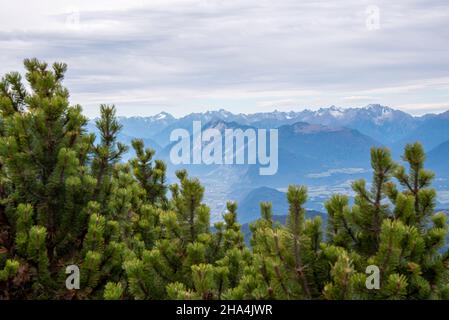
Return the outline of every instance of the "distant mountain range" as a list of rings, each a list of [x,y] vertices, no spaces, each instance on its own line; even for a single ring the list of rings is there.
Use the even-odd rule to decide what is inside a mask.
[[[449,177],[449,141],[445,141],[437,146],[433,149],[427,154],[427,165],[434,170],[438,177]]]
[[[333,127],[317,124],[310,124],[303,122],[298,122],[290,125],[284,125],[278,128],[279,132],[279,165],[278,174],[271,176],[260,176],[255,167],[250,167],[248,173],[252,182],[256,185],[260,186],[267,185],[279,187],[285,186],[285,182],[293,183],[296,181],[306,181],[308,174],[318,173],[338,168],[369,168],[370,146],[378,146],[382,144],[368,136],[363,134],[356,130],[342,127]]]
[[[415,119],[417,125],[414,129],[409,131],[405,136],[401,138],[396,140],[395,144],[393,144],[393,148],[397,148],[402,146],[406,143],[414,141],[418,141],[422,142],[428,151],[433,149],[442,143],[449,140],[449,111],[436,115],[427,115]]]
[[[283,112],[278,111],[249,114],[236,114],[223,110],[193,113],[180,118],[176,118],[165,112],[149,117],[120,117],[119,121],[124,126],[119,139],[128,145],[133,138],[143,138],[146,145],[156,150],[156,157],[167,161],[169,169],[169,180],[173,178],[174,171],[185,166],[192,175],[198,176],[204,182],[209,193],[206,197],[213,210],[220,211],[224,208],[226,199],[238,199],[243,201],[242,195],[260,199],[277,199],[280,195],[267,190],[282,189],[293,183],[314,186],[315,200],[327,197],[329,192],[349,191],[350,181],[360,178],[367,178],[370,174],[370,147],[375,146],[386,146],[391,149],[395,159],[399,161],[405,144],[417,141],[422,142],[428,154],[427,166],[438,174],[438,187],[449,191],[449,111],[439,114],[429,114],[418,117],[378,104],[359,108],[340,108],[333,106],[316,110],[310,110]],[[191,132],[193,121],[201,121],[203,130],[215,128],[222,132],[228,128],[245,130],[249,128],[279,129],[279,166],[277,174],[272,176],[260,176],[257,165],[200,165],[174,166],[170,164],[168,155],[173,144],[170,140],[170,133],[175,129],[183,128]],[[244,201],[241,216],[244,221],[254,221],[254,205],[250,209]],[[96,131],[93,120],[89,123],[88,130]],[[279,206],[279,214],[285,214],[285,206]],[[134,156],[131,150],[125,158]],[[449,203],[449,199],[443,199],[441,203]]]
[[[357,130],[375,140],[388,145],[400,147],[402,143],[421,139],[429,150],[449,139],[449,111],[439,114],[429,114],[417,117],[401,111],[377,104],[373,104],[359,108],[340,108],[333,106],[316,110],[309,110],[284,112],[278,111],[247,114],[235,114],[225,110],[209,111],[202,113],[192,113],[180,118],[176,118],[165,112],[149,117],[119,117],[120,122],[124,125],[123,134],[134,137],[151,138],[163,147],[169,144],[169,133],[176,128],[190,128],[193,120],[199,120],[204,124],[219,120],[227,122],[233,122],[243,125],[259,128],[276,128],[286,125],[302,122],[333,127],[344,127]]]

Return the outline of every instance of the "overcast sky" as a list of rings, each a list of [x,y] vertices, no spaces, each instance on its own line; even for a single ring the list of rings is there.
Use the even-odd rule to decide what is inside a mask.
[[[69,67],[65,83],[71,92],[71,103],[80,103],[88,116],[97,116],[99,103],[116,104],[121,115],[151,115],[165,110],[177,116],[192,112],[223,108],[230,111],[250,113],[260,111],[313,109],[334,105],[342,107],[361,106],[371,103],[379,103],[413,113],[439,112],[449,109],[449,0],[363,1],[359,0],[320,1],[276,0],[145,0],[127,1],[2,0],[0,15],[0,73],[16,70],[23,71],[22,59],[34,56],[49,62],[60,61],[68,63]]]

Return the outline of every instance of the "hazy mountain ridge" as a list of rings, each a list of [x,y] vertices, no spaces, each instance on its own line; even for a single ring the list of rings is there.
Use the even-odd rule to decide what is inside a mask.
[[[421,116],[413,116],[405,112],[377,104],[373,104],[358,108],[340,108],[333,106],[316,110],[288,111],[290,112],[279,111],[245,114],[241,113],[235,114],[223,109],[201,113],[193,113],[177,118],[166,112],[162,112],[154,116],[148,117],[119,117],[119,121],[123,124],[123,133],[132,136],[137,136],[151,138],[158,142],[163,147],[169,143],[169,135],[172,130],[178,128],[190,129],[193,121],[201,121],[203,125],[215,121],[235,122],[239,124],[259,128],[275,128],[285,125],[301,122],[337,127],[345,127],[354,129],[386,144],[399,144],[414,138],[419,138],[419,133],[430,131],[426,140],[431,148],[449,139],[449,135],[444,141],[438,138],[437,144],[431,141],[435,125],[449,128],[449,111],[438,114],[428,114]],[[446,131],[439,136],[446,137]]]
[[[305,184],[310,187],[311,199],[308,207],[322,211],[322,203],[330,194],[337,192],[351,195],[350,184],[355,179],[370,177],[370,147],[375,146],[388,146],[392,151],[395,159],[399,160],[405,144],[417,141],[422,142],[428,154],[427,167],[435,171],[439,179],[435,183],[440,192],[440,204],[449,203],[449,181],[449,111],[438,114],[429,114],[417,117],[404,112],[380,105],[369,105],[362,108],[340,108],[333,106],[316,110],[262,112],[250,114],[235,114],[225,110],[209,111],[202,113],[192,113],[177,119],[165,111],[151,117],[118,117],[123,129],[119,137],[120,141],[129,145],[133,138],[142,138],[147,146],[156,150],[156,158],[165,160],[168,165],[168,180],[172,182],[175,170],[185,168],[193,175],[199,177],[206,187],[206,201],[211,207],[215,219],[219,219],[227,200],[239,200],[242,205],[241,218],[244,222],[251,221],[258,217],[258,204],[250,199],[245,199],[244,195],[257,199],[273,200],[280,209],[274,213],[284,215],[286,210],[283,192],[277,191],[284,189],[290,184]],[[222,133],[227,129],[239,129],[243,130],[263,128],[268,129],[277,128],[279,133],[278,158],[278,172],[272,176],[260,176],[259,165],[172,165],[169,156],[172,146],[177,142],[170,142],[170,133],[175,129],[185,129],[192,135],[193,121],[201,121],[203,131],[213,127]],[[95,131],[93,119],[88,125],[88,131]],[[132,150],[125,157],[134,156]],[[208,143],[203,141],[202,146]]]
[[[291,125],[285,125],[278,128],[279,132],[279,166],[277,174],[272,176],[260,176],[255,167],[250,167],[248,171],[248,175],[254,186],[262,186],[267,185],[273,187],[281,187],[298,181],[309,182],[308,174],[340,168],[369,168],[369,159],[371,146],[379,146],[381,143],[363,134],[356,130],[338,127],[332,127],[321,125],[313,125],[303,122],[299,122]]]
[[[340,108],[333,106],[312,111],[308,109],[300,111],[292,111],[288,112],[278,111],[247,114],[240,113],[236,114],[223,109],[201,113],[192,113],[178,119],[168,113],[163,112],[151,117],[120,117],[119,120],[123,126],[122,134],[132,137],[149,138],[156,142],[156,147],[166,148],[170,143],[169,137],[172,130],[180,128],[191,131],[193,121],[201,121],[203,128],[211,127],[214,122],[224,121],[228,124],[234,123],[234,127],[249,128],[276,128],[301,122],[335,128],[344,127],[355,130],[390,148],[395,156],[399,156],[405,144],[416,141],[422,142],[426,150],[430,151],[439,145],[449,140],[449,111],[438,114],[428,114],[421,116],[413,116],[408,113],[377,104],[374,104],[359,108]]]

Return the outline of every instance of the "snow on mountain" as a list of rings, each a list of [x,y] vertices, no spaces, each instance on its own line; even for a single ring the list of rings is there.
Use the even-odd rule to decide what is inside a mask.
[[[127,135],[153,138],[163,146],[168,144],[170,132],[177,127],[186,129],[192,126],[192,121],[201,121],[203,125],[213,121],[235,122],[241,125],[251,126],[257,128],[278,128],[284,125],[290,125],[298,122],[335,127],[345,127],[358,130],[362,133],[387,144],[394,144],[405,139],[419,135],[423,127],[427,131],[432,131],[434,126],[432,123],[446,122],[449,117],[449,111],[441,114],[432,114],[419,117],[414,117],[407,113],[378,104],[372,104],[359,108],[344,108],[335,106],[325,107],[315,110],[307,109],[300,111],[291,111],[287,112],[276,110],[269,112],[259,112],[251,114],[233,113],[222,109],[209,111],[201,113],[191,113],[177,119],[165,111],[150,117],[119,117],[120,122],[124,125],[124,131]],[[437,143],[444,141],[445,135]],[[430,137],[437,135],[429,132]]]

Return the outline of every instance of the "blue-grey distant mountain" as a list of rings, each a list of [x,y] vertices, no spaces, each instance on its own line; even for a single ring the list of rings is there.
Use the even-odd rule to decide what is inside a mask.
[[[168,181],[173,181],[173,171],[185,166],[191,175],[199,177],[206,187],[205,201],[211,206],[214,220],[226,208],[226,199],[235,199],[242,200],[245,196],[262,199],[275,199],[280,212],[285,210],[285,201],[280,199],[284,195],[275,189],[283,190],[290,184],[305,184],[314,188],[308,208],[323,210],[322,202],[333,192],[350,192],[350,184],[354,179],[370,177],[370,147],[383,145],[390,147],[395,160],[399,160],[405,144],[419,141],[423,143],[428,154],[427,167],[437,173],[436,187],[440,190],[446,190],[449,179],[447,164],[449,157],[449,111],[441,114],[430,114],[418,117],[381,105],[373,104],[360,108],[340,108],[333,106],[316,110],[259,112],[251,114],[233,113],[225,110],[209,111],[202,113],[192,113],[180,118],[176,118],[166,112],[150,117],[120,117],[119,120],[124,127],[119,139],[128,145],[133,138],[144,138],[145,144],[157,150],[156,158],[163,158],[168,164]],[[258,165],[197,165],[175,166],[169,162],[169,152],[173,144],[169,141],[170,133],[175,129],[183,128],[191,132],[193,121],[201,121],[203,129],[216,128],[223,132],[225,128],[236,129],[279,128],[279,166],[277,174],[273,176],[260,176]],[[449,203],[449,194],[439,193],[439,204]],[[243,201],[244,210],[250,219],[258,208],[248,208]],[[94,124],[91,120],[87,130],[95,132]],[[133,155],[131,151],[125,156],[125,160]]]
[[[313,123],[328,125],[336,125],[356,129],[362,133],[382,142],[387,143],[395,141],[405,136],[418,125],[415,118],[404,112],[380,105],[369,105],[364,108],[348,108],[346,109],[333,107],[325,109],[321,109],[315,112],[311,112],[303,117],[303,121]]]
[[[131,158],[135,157],[135,152],[131,144],[132,140],[136,139],[136,137],[132,137],[121,133],[121,134],[118,135],[118,141],[127,145],[129,149],[127,153],[124,155],[123,160],[125,161]],[[148,138],[138,138],[144,141],[143,142],[145,147],[146,148],[150,148],[154,150],[155,152],[155,158],[157,159],[161,158],[160,156],[162,148],[152,139]]]
[[[317,125],[301,122],[293,124],[279,127],[279,147],[288,150],[293,153],[298,154],[302,153],[306,154],[315,161],[326,163],[327,168],[343,167],[349,164],[353,165],[362,164],[366,157],[364,154],[368,152],[372,146],[379,146],[381,143],[357,130],[334,126]]]
[[[279,167],[278,174],[274,175],[275,180],[280,180],[285,181],[285,177],[303,177],[306,173],[326,171],[330,169],[343,168],[369,167],[370,147],[382,145],[381,143],[353,129],[312,124],[301,122],[289,125],[285,125],[278,128],[278,148],[279,152],[278,159]],[[257,129],[251,126],[242,125],[234,121],[228,122],[221,120],[214,120],[202,126],[203,131],[209,128],[214,128],[223,133],[225,129],[240,129],[244,131],[248,129]],[[172,142],[161,151],[161,157],[168,160],[170,150],[176,142]],[[270,179],[269,177],[259,176],[258,166],[251,166],[250,172],[253,169],[256,180],[252,181]],[[192,170],[203,169],[198,165],[190,165]],[[215,165],[207,165],[205,169],[209,171],[214,169]],[[192,129],[191,124],[185,128],[191,133]],[[191,148],[193,148],[193,142],[191,142]],[[242,164],[235,167],[242,167]]]
[[[449,177],[449,140],[442,143],[430,151],[428,152],[426,166],[432,170],[436,173],[438,177]]]
[[[132,137],[153,138],[162,130],[173,123],[177,121],[173,116],[165,112],[162,112],[154,116],[148,117],[119,117],[119,121],[123,126],[122,133]]]
[[[258,128],[274,128],[299,122],[305,122],[313,124],[329,125],[356,129],[362,133],[386,144],[400,140],[406,137],[424,122],[436,115],[421,117],[414,117],[404,112],[380,105],[374,104],[361,108],[338,108],[334,106],[317,110],[310,110],[283,112],[279,111],[252,113],[254,114],[235,114],[225,110],[209,111],[202,113],[192,113],[178,119],[164,112],[151,117],[140,117],[120,118],[120,122],[124,125],[124,133],[131,136],[137,135],[155,139],[161,147],[169,144],[169,138],[171,131],[177,128],[189,128],[194,120],[206,123],[219,120],[227,122],[235,122],[241,125],[246,125]]]
[[[257,128],[276,128],[300,122],[319,125],[337,127],[344,127],[355,130],[385,145],[390,146],[396,157],[400,155],[405,144],[410,142],[421,141],[428,151],[449,139],[449,111],[441,114],[430,114],[419,117],[414,117],[407,113],[377,104],[373,104],[360,108],[340,108],[333,106],[316,110],[308,110],[284,112],[278,111],[249,114],[235,114],[225,110],[209,111],[202,113],[192,113],[178,119],[167,113],[163,112],[151,117],[120,117],[120,121],[123,125],[123,134],[133,137],[151,138],[162,147],[166,147],[169,143],[170,133],[175,129],[180,128],[191,130],[193,121],[201,121],[203,125],[219,121]],[[304,161],[307,168],[307,159],[298,154],[293,154],[298,161]]]
[[[123,160],[126,161],[131,158],[135,156],[135,153],[132,147],[131,143],[133,139],[139,139],[143,140],[145,148],[149,148],[153,149],[156,153],[156,158],[160,158],[162,149],[158,143],[152,139],[145,136],[140,135],[136,133],[133,137],[125,133],[130,131],[122,130],[118,135],[117,140],[122,143],[128,146],[129,149],[127,153],[124,155]],[[89,122],[87,126],[88,132],[95,133],[98,143],[100,137],[99,132],[94,123],[95,122]]]
[[[238,201],[238,217],[239,223],[247,223],[256,220],[260,217],[260,202],[271,202],[272,205],[273,215],[285,217],[288,214],[289,206],[286,192],[282,192],[272,188],[266,187],[260,187],[252,190],[244,197]],[[307,208],[309,213],[317,213],[318,211],[314,210],[310,210],[308,203],[304,206]]]
[[[156,115],[148,117],[132,116],[134,117],[118,117],[118,120],[122,126],[121,134],[131,137],[146,138],[152,139],[162,130],[173,123],[177,122],[178,120],[168,113],[162,112]],[[91,132],[96,132],[95,121],[98,119],[96,118],[89,121],[87,125],[87,129]],[[157,144],[159,147],[160,145],[158,142]]]
[[[259,218],[260,216],[260,203],[266,201],[272,202],[273,214],[278,215],[286,215],[288,212],[288,204],[285,192],[281,192],[275,189],[267,187],[261,187],[253,190],[248,193],[238,204],[238,219],[241,224],[245,223],[250,222]]]
[[[407,135],[396,143],[396,149],[401,149],[407,143],[419,141],[423,144],[426,150],[430,150],[436,147],[440,144],[448,140],[449,140],[449,111],[436,115],[428,115],[420,119],[418,126]]]
[[[248,177],[254,186],[259,186],[268,185],[272,187],[284,187],[291,183],[303,182],[307,179],[307,175],[311,173],[321,173],[330,170],[341,168],[368,168],[370,164],[370,149],[374,146],[381,146],[381,143],[353,129],[312,124],[301,122],[293,124],[279,127],[279,165],[277,174],[270,176],[260,176],[258,170],[254,167],[250,167],[248,171]]]
[[[211,117],[211,122],[202,122],[202,132],[209,129],[216,129],[220,131],[223,138],[224,136],[225,129],[232,129],[234,130],[239,129],[243,131],[250,129],[256,130],[256,128],[246,125],[242,125],[234,121],[228,122]],[[234,169],[241,171],[246,170],[247,166],[245,165],[234,166],[230,165],[221,165],[213,164],[207,165],[199,164],[189,164],[187,165],[172,165],[172,171],[177,170],[183,168],[187,168],[191,173],[196,174],[209,174],[214,171],[219,167],[225,166],[230,167],[234,167]],[[161,158],[169,162],[170,152],[174,145],[178,143],[178,141],[173,141],[168,144],[161,150],[160,155]],[[190,136],[190,156],[192,157],[193,150],[194,146],[193,139],[193,133],[192,120],[188,120],[183,128],[189,132]],[[225,151],[224,144],[226,140],[222,139],[222,149],[224,153],[224,149]],[[207,144],[207,142],[203,142],[202,145],[203,149]],[[248,141],[245,138],[245,150],[247,146]],[[245,151],[245,156],[247,153]]]
[[[192,128],[193,121],[201,121],[203,127],[209,123],[216,121],[222,121],[230,123],[235,122],[240,125],[244,125],[247,123],[244,121],[238,121],[242,119],[239,115],[235,115],[227,111],[223,110],[217,111],[210,111],[203,113],[192,113],[173,122],[166,126],[155,135],[154,134],[154,139],[159,142],[160,145],[164,147],[170,144],[170,136],[171,132],[175,129],[185,129],[191,132]]]

